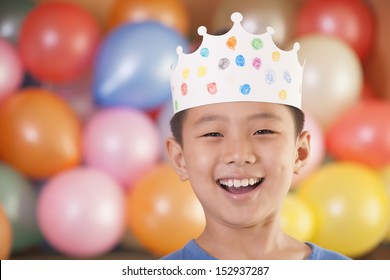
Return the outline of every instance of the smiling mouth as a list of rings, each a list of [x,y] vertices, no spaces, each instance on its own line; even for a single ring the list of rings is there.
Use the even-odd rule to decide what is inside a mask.
[[[264,178],[250,178],[248,179],[223,179],[217,180],[217,184],[223,189],[228,192],[234,194],[242,194],[250,192],[257,188],[261,185],[264,180]]]

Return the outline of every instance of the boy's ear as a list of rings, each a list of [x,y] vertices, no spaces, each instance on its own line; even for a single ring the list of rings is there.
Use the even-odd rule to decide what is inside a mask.
[[[309,157],[310,151],[310,133],[307,131],[303,131],[300,135],[297,140],[296,153],[294,165],[294,174],[298,175],[300,173],[301,169],[307,162]]]
[[[182,181],[185,181],[189,179],[186,164],[182,147],[176,140],[175,138],[171,137],[169,137],[166,141],[166,150],[168,158],[171,164]]]

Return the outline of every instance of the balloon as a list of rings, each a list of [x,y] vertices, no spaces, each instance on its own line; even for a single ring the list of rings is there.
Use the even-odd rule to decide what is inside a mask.
[[[59,2],[39,5],[29,13],[23,23],[20,34],[20,53],[28,71],[36,78],[45,82],[58,83],[63,83],[70,82],[75,80],[91,68],[96,49],[100,41],[100,29],[95,19],[85,10],[77,5]]]
[[[308,205],[304,200],[294,193],[290,192],[283,203],[281,210],[281,215],[280,219],[282,228],[287,234],[296,239],[303,242],[309,241],[313,235],[315,230],[315,223],[314,216],[311,209]]]
[[[24,73],[24,69],[21,61],[16,49],[8,42],[0,37],[0,104],[6,96],[11,94],[21,85]]]
[[[373,12],[367,4],[361,0],[312,0],[302,7],[298,16],[297,25],[297,34],[300,36],[313,33],[321,33],[331,35],[339,38],[349,45],[357,54],[362,61],[366,58],[373,46],[374,40],[375,21]]]
[[[83,137],[83,156],[86,164],[104,171],[112,176],[117,182],[123,186],[125,190],[129,190],[137,179],[145,173],[149,169],[156,164],[159,159],[161,154],[160,145],[160,137],[157,127],[145,113],[134,109],[126,108],[109,108],[100,110],[88,120],[85,126]]]
[[[167,103],[163,105],[162,109],[159,114],[157,118],[157,124],[161,137],[161,149],[164,160],[167,160],[167,155],[165,149],[165,142],[168,137],[172,137],[172,134],[170,126],[170,121],[173,116],[174,112],[173,111],[173,107],[172,102],[167,102]]]
[[[184,36],[188,35],[189,23],[189,16],[185,6],[181,0],[134,0],[130,1],[126,0],[118,0],[114,2],[108,17],[108,28],[110,31],[122,24],[140,22],[152,20],[160,23],[179,32]]]
[[[81,125],[75,114],[63,100],[56,96],[51,92],[37,88],[26,88],[11,96],[0,104],[0,157],[27,176],[36,179],[43,179],[65,169],[78,165],[81,157]]]
[[[42,86],[53,92],[58,96],[65,100],[70,107],[74,110],[80,120],[84,122],[92,116],[92,115],[97,109],[94,103],[92,95],[92,86],[91,77],[87,76],[80,79],[72,83],[61,85],[46,84]]]
[[[33,185],[16,170],[6,164],[0,162],[0,204],[2,205],[6,215],[12,226],[12,253],[18,253],[37,245],[43,240],[38,226],[35,214],[36,210],[37,196]]]
[[[74,257],[81,258],[89,258],[99,256],[111,250],[114,246],[118,244],[124,233],[125,225],[125,204],[124,195],[119,186],[107,175],[91,168],[81,167],[65,171],[51,178],[44,186],[39,197],[37,210],[38,224],[45,238],[53,248],[64,254]]]
[[[298,39],[300,46],[300,50],[298,54],[301,64],[305,63],[304,68],[302,86],[302,107],[304,111],[310,113],[319,123],[323,130],[326,130],[329,125],[346,109],[356,103],[360,98],[363,80],[362,67],[357,56],[351,48],[339,39],[330,36],[322,35],[307,35]]]
[[[87,10],[97,19],[101,26],[104,26],[107,20],[108,14],[108,10],[109,12],[112,8],[113,4],[116,0],[97,0],[99,1],[93,0],[61,0],[61,2],[71,3],[76,4],[86,9]],[[35,2],[39,3],[56,2],[60,2],[57,0],[35,0]]]
[[[18,43],[20,29],[23,21],[28,13],[33,9],[35,5],[31,1],[27,0],[14,0],[12,1],[0,1],[0,37],[4,38],[15,45]]]
[[[301,184],[297,191],[298,195],[306,201],[312,209],[316,222],[316,229],[313,236],[312,241],[320,246],[337,251],[352,258],[358,257],[363,255],[374,249],[384,238],[389,228],[390,222],[390,203],[388,195],[386,192],[384,183],[380,178],[379,173],[363,165],[347,162],[334,162],[324,166]]]
[[[390,104],[379,100],[364,100],[345,111],[329,129],[326,136],[326,144],[328,152],[331,156],[338,160],[343,160],[354,161],[368,165],[374,168],[381,168],[390,163],[390,124],[388,121],[390,117]]]
[[[97,56],[97,60],[95,64],[93,82],[93,94],[98,105],[103,106],[114,106],[119,105],[146,110],[155,108],[169,100],[171,95],[169,78],[170,74],[170,67],[177,61],[176,47],[181,44],[184,50],[188,49],[188,44],[185,39],[173,30],[155,22],[143,22],[145,23],[127,24],[123,25],[112,32],[106,37]]]
[[[305,166],[302,167],[300,174],[294,176],[292,186],[299,186],[300,181],[301,182],[311,174],[321,165],[324,160],[325,156],[325,139],[324,134],[321,128],[316,120],[308,113],[305,113],[305,121],[304,130],[309,131],[310,133],[310,151],[308,160]]]
[[[203,231],[205,224],[204,214],[200,204],[192,190],[189,182],[181,182],[173,169],[167,164],[163,163],[152,169],[139,180],[131,191],[127,195],[126,199],[127,205],[127,226],[134,236],[144,247],[149,252],[157,256],[163,256],[180,248],[186,244],[189,240],[198,236]]]
[[[232,0],[226,0],[220,2],[217,6],[213,15],[213,20],[211,24],[212,28],[212,32],[217,34],[224,33],[232,27],[231,16],[232,12],[240,12],[243,16],[243,20],[241,23],[246,30],[251,33],[258,34],[266,32],[266,28],[269,26],[273,27],[275,31],[273,38],[277,45],[283,46],[293,38],[295,34],[295,27],[296,13],[294,3],[291,1],[277,0],[244,0],[240,1]]]
[[[11,254],[12,238],[12,231],[10,222],[0,204],[0,241],[1,239],[0,246],[0,260],[4,260],[9,258]]]

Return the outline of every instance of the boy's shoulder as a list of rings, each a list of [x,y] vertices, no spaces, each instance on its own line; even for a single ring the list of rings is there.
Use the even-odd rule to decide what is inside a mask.
[[[350,258],[346,257],[346,256],[334,251],[323,248],[315,244],[310,242],[306,242],[306,244],[310,246],[312,250],[312,253],[308,256],[307,260],[350,260]]]

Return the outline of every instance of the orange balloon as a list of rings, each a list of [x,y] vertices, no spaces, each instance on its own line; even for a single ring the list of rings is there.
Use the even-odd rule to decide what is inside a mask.
[[[65,102],[51,92],[37,88],[26,88],[4,100],[0,105],[0,157],[25,175],[35,179],[43,179],[65,169],[78,165],[81,157],[81,125],[75,114]]]
[[[140,22],[149,20],[153,20],[161,23],[180,32],[183,35],[187,35],[189,31],[189,16],[185,5],[179,0],[131,0],[133,1],[125,0],[117,0],[113,5],[111,11],[108,16],[107,22],[109,31],[120,25],[125,23],[136,22]]]
[[[3,260],[8,259],[11,253],[12,241],[12,231],[11,224],[0,204],[0,260]]]
[[[163,256],[183,247],[189,240],[200,235],[204,228],[205,224],[205,220],[203,210],[192,189],[189,182],[182,182],[171,167],[167,163],[162,163],[155,167],[136,183],[131,191],[127,194],[127,226],[134,236],[149,252],[158,256]]]

